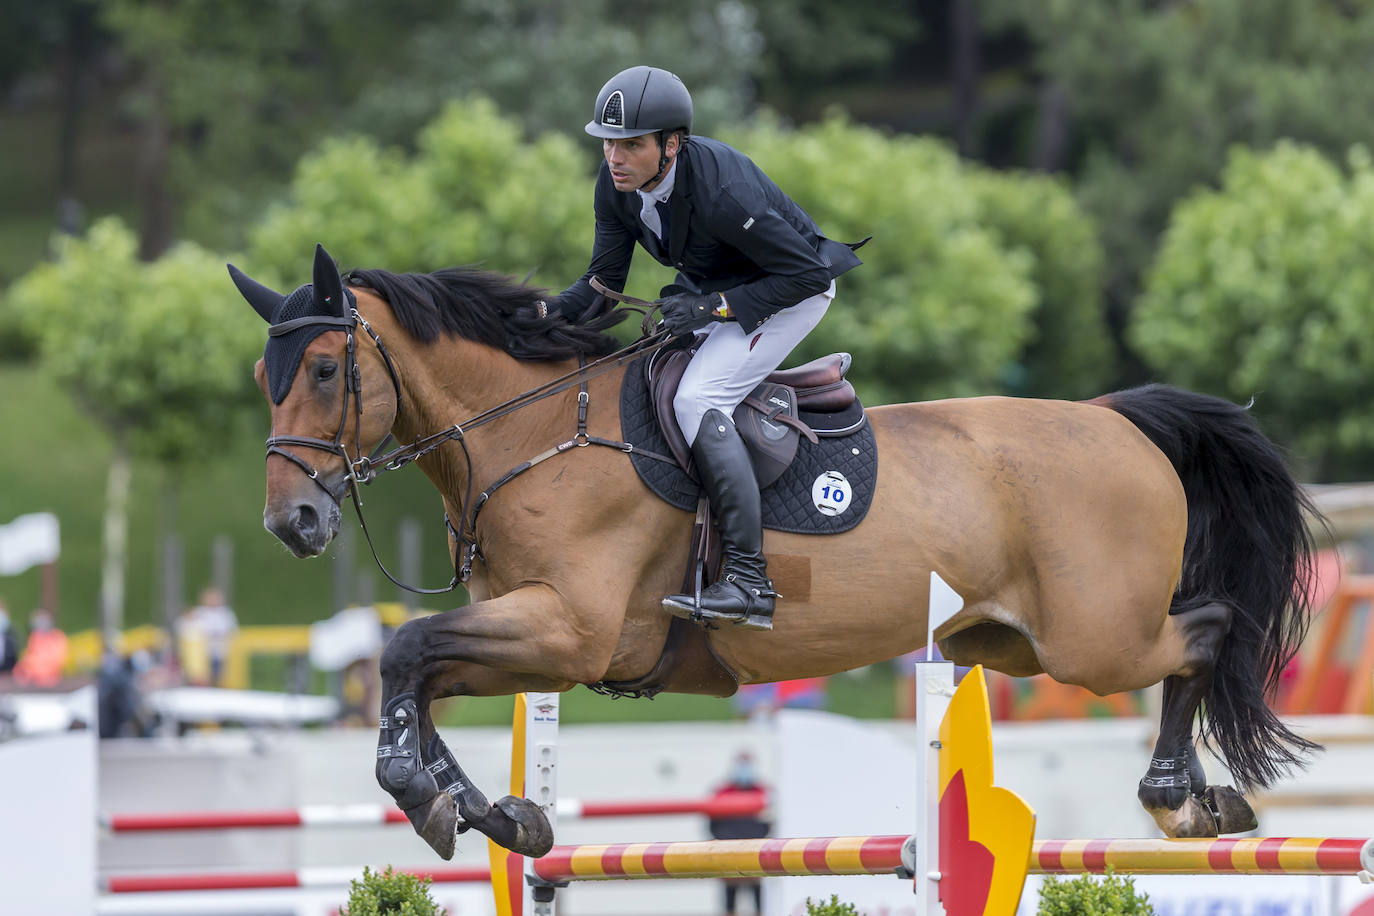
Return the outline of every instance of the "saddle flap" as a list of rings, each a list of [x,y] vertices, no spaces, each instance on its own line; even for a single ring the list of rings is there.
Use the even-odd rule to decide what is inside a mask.
[[[676,419],[673,402],[679,384],[691,357],[691,351],[680,347],[657,352],[651,359],[647,367],[647,381],[652,407],[660,428],[664,435],[669,452],[681,468],[695,480],[695,476],[690,449]]]
[[[761,489],[773,484],[790,465],[797,453],[801,432],[804,427],[798,417],[797,399],[794,391],[788,386],[764,381],[735,410],[733,419],[749,453]],[[809,440],[815,441],[815,436],[806,428]]]
[[[765,382],[760,384],[734,412],[733,420],[748,449],[761,490],[775,482],[795,457],[802,428],[806,430],[808,438],[814,441],[815,435],[801,422],[795,393],[788,386]],[[692,353],[684,348],[657,353],[649,364],[647,372],[653,409],[672,456],[681,468],[695,479],[695,469],[690,449],[676,419],[673,400]]]

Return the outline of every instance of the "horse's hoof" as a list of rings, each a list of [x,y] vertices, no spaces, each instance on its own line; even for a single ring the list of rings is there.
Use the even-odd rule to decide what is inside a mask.
[[[1178,809],[1152,808],[1146,809],[1163,833],[1171,838],[1217,837],[1217,822],[1207,805],[1190,795]]]
[[[445,860],[451,860],[454,854],[459,825],[457,815],[456,805],[452,797],[445,793],[439,792],[427,802],[405,811],[407,817],[418,834]]]
[[[517,854],[537,858],[547,853],[553,846],[553,832],[546,816],[539,807],[529,800],[507,795],[494,803],[486,817],[472,825],[499,845]]]
[[[1208,806],[1215,815],[1217,835],[1250,832],[1258,827],[1257,817],[1248,802],[1231,786],[1208,786],[1204,791],[1204,798]]]

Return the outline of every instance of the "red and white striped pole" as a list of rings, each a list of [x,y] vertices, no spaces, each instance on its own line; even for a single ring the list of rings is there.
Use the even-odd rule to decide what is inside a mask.
[[[288,828],[400,824],[408,824],[405,814],[395,807],[381,804],[353,804],[349,805],[310,805],[288,809],[235,811],[202,811],[141,814],[105,814],[101,819],[102,826],[116,833],[157,831]],[[686,815],[701,815],[713,818],[750,815],[763,811],[768,803],[766,793],[740,791],[699,799],[652,799],[621,801],[587,801],[576,799],[557,799],[557,816],[570,819]]]
[[[323,887],[345,886],[362,876],[363,866],[352,867],[313,867],[286,871],[112,876],[101,879],[100,888],[107,893],[132,893]],[[449,868],[445,869],[398,869],[421,878],[428,877],[434,883],[489,882],[490,870],[483,868]]]

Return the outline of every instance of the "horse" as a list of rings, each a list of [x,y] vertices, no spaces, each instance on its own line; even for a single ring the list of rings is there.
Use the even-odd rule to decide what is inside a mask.
[[[691,627],[673,666],[662,664],[672,619],[659,603],[682,582],[694,516],[656,497],[635,475],[622,449],[618,397],[628,359],[587,363],[617,351],[608,329],[623,309],[576,324],[541,314],[538,290],[499,275],[461,266],[419,275],[355,269],[343,278],[322,245],[316,249],[312,282],[284,296],[228,265],[240,291],[270,327],[269,344],[254,373],[270,405],[264,524],[297,557],[320,556],[339,530],[342,500],[381,470],[416,461],[442,497],[455,565],[464,571],[470,604],[406,622],[379,658],[383,689],[376,776],[423,838],[447,859],[460,832],[473,827],[512,851],[538,857],[553,844],[548,822],[532,801],[508,796],[492,803],[468,780],[429,716],[433,699],[645,683],[653,674],[657,689],[729,696],[738,685],[828,675],[895,657],[924,646],[932,570],[960,594],[964,607],[934,632],[945,658],[1024,677],[1039,674],[1104,695],[1164,683],[1158,736],[1137,796],[1166,836],[1210,836],[1254,829],[1255,817],[1243,795],[1303,766],[1318,746],[1291,731],[1270,709],[1267,698],[1301,641],[1311,613],[1314,508],[1245,407],[1157,384],[1081,401],[980,397],[872,407],[866,413],[881,458],[870,512],[849,532],[819,536],[769,530],[764,547],[780,598],[773,631]],[[1195,747],[1199,739],[1214,747],[1239,788],[1209,784]],[[403,445],[379,458],[389,436]]]

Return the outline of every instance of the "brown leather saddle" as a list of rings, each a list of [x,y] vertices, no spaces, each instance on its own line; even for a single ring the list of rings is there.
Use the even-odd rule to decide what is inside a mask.
[[[796,456],[801,436],[816,445],[819,436],[846,436],[865,421],[852,384],[845,377],[853,359],[850,354],[839,351],[797,367],[772,373],[735,409],[733,420],[749,451],[761,490],[776,482]],[[672,457],[694,481],[696,477],[692,456],[673,410],[673,399],[693,352],[681,348],[655,353],[646,371],[654,411]]]

